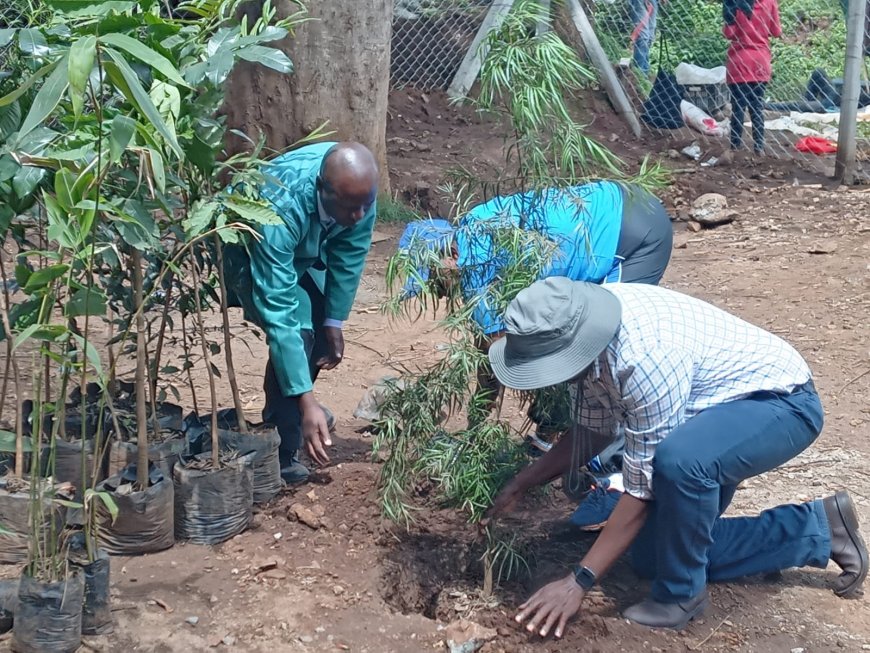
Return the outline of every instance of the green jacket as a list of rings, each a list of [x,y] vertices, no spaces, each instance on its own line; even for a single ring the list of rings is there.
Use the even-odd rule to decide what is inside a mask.
[[[284,396],[296,396],[311,390],[313,386],[301,335],[301,329],[313,329],[309,296],[297,283],[303,274],[308,274],[325,296],[325,318],[343,321],[349,316],[370,246],[376,210],[374,205],[359,223],[350,229],[333,224],[326,229],[319,216],[315,183],[324,155],[335,143],[328,142],[306,146],[277,157],[264,172],[271,178],[260,190],[262,197],[269,200],[284,223],[280,225],[259,227],[260,241],[252,239],[246,247],[228,247],[225,257],[225,275],[236,305],[244,307],[246,317],[265,331],[270,357]]]

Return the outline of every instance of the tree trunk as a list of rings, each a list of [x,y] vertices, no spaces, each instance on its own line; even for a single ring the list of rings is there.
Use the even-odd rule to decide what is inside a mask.
[[[263,134],[268,148],[282,151],[328,121],[327,130],[334,132],[328,139],[357,141],[372,149],[380,169],[380,192],[389,193],[389,175],[387,165],[385,136],[390,70],[390,47],[393,0],[317,0],[306,4],[311,18],[300,26],[295,34],[275,44],[286,52],[294,63],[295,73],[285,75],[256,64],[244,62],[237,65],[227,85],[227,99],[223,111],[227,117],[227,127],[243,131],[255,141]],[[250,146],[246,141],[228,132],[227,149],[229,154],[239,153]],[[288,0],[277,0],[278,16],[285,16],[299,7]]]

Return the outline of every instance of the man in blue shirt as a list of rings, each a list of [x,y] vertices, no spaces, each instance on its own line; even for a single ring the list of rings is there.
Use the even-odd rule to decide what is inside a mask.
[[[330,443],[328,417],[313,396],[313,386],[320,369],[332,369],[342,361],[344,344],[341,328],[351,309],[369,249],[375,217],[378,171],[374,157],[366,147],[352,142],[324,142],[302,147],[273,159],[264,170],[268,180],[259,191],[282,219],[282,224],[258,227],[260,237],[243,247],[227,247],[225,270],[231,293],[231,305],[243,306],[246,317],[264,329],[269,349],[264,385],[266,400],[262,419],[276,425],[281,436],[280,457],[283,479],[290,484],[307,480],[309,471],[298,461],[297,452],[303,443],[314,462],[324,465],[329,460],[325,449]]]
[[[456,228],[446,220],[425,220],[409,224],[398,246],[420,261],[416,276],[407,280],[404,290],[406,296],[416,295],[434,272],[441,282],[452,283],[457,279],[444,279],[446,270],[455,270],[464,297],[469,300],[477,297],[472,317],[485,337],[484,349],[492,341],[500,337],[504,329],[501,311],[494,304],[490,289],[497,285],[503,270],[512,263],[496,244],[494,234],[501,228],[517,228],[536,232],[552,243],[554,252],[540,278],[566,277],[572,280],[598,283],[619,282],[658,284],[669,262],[672,249],[673,233],[670,218],[659,200],[639,186],[608,181],[601,181],[573,187],[496,197],[471,209],[460,221]],[[597,483],[596,493],[588,497],[573,518],[574,523],[584,529],[599,530],[618,499],[619,491],[607,491],[606,481]],[[543,402],[534,402],[528,414],[537,425],[538,435],[563,431],[568,425],[567,415],[549,414]],[[623,444],[620,438],[591,465],[591,470],[603,476],[620,469]],[[437,271],[430,265],[432,249],[442,253],[445,260]]]

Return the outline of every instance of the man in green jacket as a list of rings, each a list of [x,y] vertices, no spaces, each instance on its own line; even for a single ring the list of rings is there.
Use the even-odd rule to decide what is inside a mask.
[[[250,242],[246,248],[229,248],[225,259],[226,273],[246,317],[264,329],[270,352],[264,382],[266,401],[262,419],[277,426],[282,439],[279,454],[284,482],[295,483],[306,481],[310,472],[296,458],[304,440],[307,452],[316,464],[329,463],[325,447],[331,445],[327,415],[311,393],[320,369],[332,369],[342,361],[344,345],[341,326],[350,313],[370,244],[376,209],[378,170],[373,154],[361,144],[349,142],[308,145],[275,158],[264,171],[268,180],[259,191],[271,204],[284,223],[257,229],[261,238]]]

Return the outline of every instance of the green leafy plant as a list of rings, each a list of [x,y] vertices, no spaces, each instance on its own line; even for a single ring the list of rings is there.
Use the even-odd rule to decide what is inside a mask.
[[[582,125],[576,121],[570,108],[571,95],[594,82],[596,76],[572,48],[553,31],[537,34],[529,27],[547,19],[547,13],[540,3],[533,0],[519,0],[499,28],[492,31],[486,38],[487,54],[481,67],[479,95],[472,103],[479,111],[506,117],[511,127],[511,134],[505,144],[506,163],[516,173],[516,187],[525,189],[575,183],[600,173],[619,174],[620,162],[610,151],[587,135]]]
[[[219,161],[225,128],[217,113],[223,99],[222,85],[237,60],[251,60],[286,73],[293,69],[285,54],[265,44],[281,39],[305,16],[301,11],[279,21],[269,0],[255,24],[236,20],[242,0],[194,0],[180,4],[170,16],[156,2],[55,2],[38,5],[39,19],[0,30],[0,46],[15,46],[10,62],[19,73],[17,87],[0,80],[0,186],[0,226],[20,247],[14,279],[26,300],[13,303],[4,270],[3,331],[20,394],[18,362],[27,359],[34,390],[30,423],[19,417],[15,473],[22,474],[23,434],[30,432],[31,478],[38,478],[43,469],[53,470],[59,438],[76,438],[82,442],[82,486],[86,529],[94,528],[93,507],[97,498],[113,513],[107,498],[88,487],[95,482],[104,444],[100,442],[103,417],[118,422],[112,399],[118,359],[135,352],[138,488],[148,487],[148,405],[157,423],[156,399],[162,342],[170,317],[166,308],[156,320],[156,356],[150,360],[155,321],[148,314],[163,293],[180,297],[180,289],[192,287],[199,293],[197,256],[209,258],[201,243],[237,242],[253,231],[250,225],[275,223],[278,218],[265,202],[244,192],[229,192],[217,181],[224,171],[235,185],[253,187],[261,180],[258,157],[249,154]],[[45,518],[42,483],[31,482],[33,544],[29,571],[40,578],[57,579],[64,573],[65,559],[55,520]],[[90,411],[98,415],[93,468],[88,469],[84,433],[65,433],[66,396],[74,383],[80,389],[82,424]],[[110,363],[106,369],[91,335],[96,320],[108,320],[117,334],[108,348]],[[98,397],[89,404],[89,384],[99,387]],[[115,356],[112,346],[121,346],[121,357]],[[132,350],[127,344],[134,333],[136,345]]]
[[[533,227],[539,221],[543,190],[574,185],[605,175],[655,188],[667,183],[667,173],[653,160],[645,158],[636,177],[626,175],[618,158],[586,135],[571,106],[572,96],[595,79],[593,74],[573,50],[553,32],[537,35],[532,27],[545,16],[539,2],[519,0],[500,27],[487,36],[488,51],[481,68],[479,97],[470,101],[479,111],[499,116],[512,128],[505,144],[505,171],[488,180],[468,171],[456,171],[451,181],[439,190],[452,201],[451,214],[457,216],[457,240],[485,241],[498,267],[490,282],[473,297],[462,294],[462,275],[475,275],[474,269],[457,270],[446,262],[451,252],[433,250],[421,241],[395,254],[387,264],[386,277],[390,295],[383,308],[389,316],[415,319],[427,313],[438,316],[449,341],[442,358],[418,372],[407,370],[381,407],[374,446],[385,458],[379,480],[379,494],[384,516],[405,525],[412,523],[417,502],[413,489],[422,486],[441,504],[461,510],[472,523],[479,523],[502,485],[525,461],[519,433],[501,418],[490,378],[492,373],[481,345],[487,340],[471,316],[482,301],[502,314],[514,296],[542,276],[556,251],[556,244]],[[484,592],[490,593],[499,577],[522,570],[524,563],[517,539],[489,524],[486,529]],[[517,223],[494,215],[492,220],[462,222],[462,218],[477,198],[518,191],[526,193]],[[535,393],[536,400],[552,398],[553,412],[565,401],[564,392]],[[412,298],[402,290],[409,279],[420,288]],[[445,427],[464,419],[464,428]],[[431,272],[424,281],[419,269]],[[528,402],[532,395],[525,393],[520,400]]]

